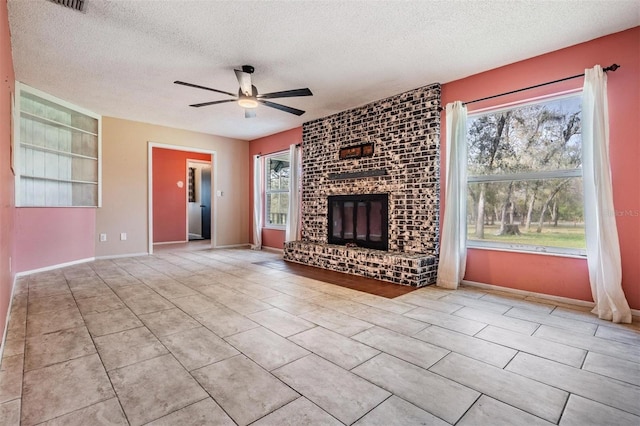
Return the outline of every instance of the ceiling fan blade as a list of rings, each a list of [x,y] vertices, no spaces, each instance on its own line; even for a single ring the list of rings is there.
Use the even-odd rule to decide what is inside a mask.
[[[247,96],[252,96],[252,89],[251,74],[243,71],[235,69],[234,71],[236,75],[240,88],[241,92]]]
[[[313,96],[312,92],[307,87],[302,89],[296,89],[269,93],[256,95],[259,98],[267,99],[272,98],[299,97],[304,96]]]
[[[218,104],[237,101],[237,99],[230,99],[228,100],[222,100],[209,102],[194,104],[188,106],[195,107],[200,107]]]
[[[300,116],[305,113],[305,111],[294,108],[279,104],[259,99],[258,100],[258,101],[266,106],[268,106],[279,110]]]
[[[202,86],[189,83],[180,81],[174,81],[175,84],[183,85],[185,86],[202,89],[224,94],[235,97],[236,95],[237,94],[230,93],[228,92],[215,89]]]
[[[245,118],[252,118],[256,117],[256,110],[254,109],[245,108]]]

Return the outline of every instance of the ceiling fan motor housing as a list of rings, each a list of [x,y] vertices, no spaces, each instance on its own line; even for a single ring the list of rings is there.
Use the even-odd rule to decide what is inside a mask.
[[[211,91],[231,96],[234,99],[227,99],[191,104],[192,108],[231,102],[236,102],[245,109],[245,118],[255,117],[255,111],[252,110],[259,105],[262,105],[299,116],[305,113],[305,111],[270,101],[268,99],[297,97],[302,96],[313,96],[312,92],[307,88],[281,91],[259,94],[257,88],[251,83],[251,75],[254,71],[254,67],[250,65],[242,65],[242,70],[234,69],[239,85],[240,85],[237,96],[229,92],[176,80],[174,83],[195,88]]]
[[[252,86],[252,94],[249,96],[248,96],[243,93],[241,88],[239,88],[238,95],[241,98],[256,98],[258,94],[257,88],[253,85]]]

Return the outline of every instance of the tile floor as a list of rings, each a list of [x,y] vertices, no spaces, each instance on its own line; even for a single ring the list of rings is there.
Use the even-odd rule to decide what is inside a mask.
[[[255,264],[280,258],[277,254],[244,250],[200,250],[190,251],[161,251],[154,256],[101,260],[20,278],[17,284],[0,373],[0,423],[4,425],[190,425],[418,425],[640,425],[640,324],[618,325],[596,319],[584,308],[467,287],[452,291],[427,287],[391,300]]]

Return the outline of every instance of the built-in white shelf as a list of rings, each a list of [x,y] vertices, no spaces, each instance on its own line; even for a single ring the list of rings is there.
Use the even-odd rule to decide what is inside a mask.
[[[67,151],[58,150],[42,146],[31,144],[26,143],[22,143],[21,146],[27,148],[43,152],[47,152],[52,153],[63,155],[71,157],[97,161],[99,159],[96,157],[88,156]]]
[[[25,111],[21,111],[21,116],[28,118],[41,123],[78,132],[87,134],[98,137],[98,134],[76,127],[47,118]]]

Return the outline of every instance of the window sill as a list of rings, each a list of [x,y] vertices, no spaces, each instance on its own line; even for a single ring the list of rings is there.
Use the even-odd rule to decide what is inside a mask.
[[[275,230],[284,231],[286,230],[286,227],[285,226],[269,225],[265,225],[264,224],[263,229]]]
[[[554,247],[545,247],[522,245],[511,245],[471,242],[467,241],[467,249],[473,249],[494,251],[514,253],[529,254],[548,256],[581,259],[587,259],[586,250],[578,249],[566,249]]]

